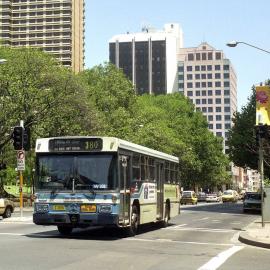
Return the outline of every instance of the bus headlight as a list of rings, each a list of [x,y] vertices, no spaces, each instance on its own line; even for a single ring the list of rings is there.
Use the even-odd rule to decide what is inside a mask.
[[[111,213],[112,211],[112,206],[110,205],[100,205],[99,208],[99,213]]]
[[[47,204],[35,204],[35,206],[36,212],[43,213],[45,213],[49,211],[49,205]]]

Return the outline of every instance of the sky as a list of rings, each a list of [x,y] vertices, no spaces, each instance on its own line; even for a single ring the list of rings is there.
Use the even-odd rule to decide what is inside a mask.
[[[157,29],[163,29],[165,23],[178,23],[182,28],[184,35],[184,47],[196,47],[202,42],[206,42],[215,48],[224,52],[226,57],[230,60],[237,74],[237,87],[238,111],[247,104],[248,98],[251,94],[251,89],[253,85],[257,85],[270,78],[270,55],[259,50],[243,44],[239,44],[234,49],[225,45],[232,40],[245,42],[263,49],[270,51],[270,22],[269,18],[270,0],[228,0],[224,1],[210,0],[91,0],[85,0],[85,63],[86,69],[109,61],[109,48],[108,43],[109,39],[118,34],[123,34],[127,32],[140,32],[143,26],[151,26]]]

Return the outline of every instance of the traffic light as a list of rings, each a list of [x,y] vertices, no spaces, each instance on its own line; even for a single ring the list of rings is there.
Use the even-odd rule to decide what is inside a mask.
[[[18,126],[14,127],[14,128],[12,136],[13,140],[13,145],[15,150],[22,150],[23,148],[23,135],[24,131],[23,127],[19,126]]]
[[[29,151],[31,147],[30,144],[30,129],[31,128],[27,127],[24,129],[23,136],[23,148],[25,151]]]

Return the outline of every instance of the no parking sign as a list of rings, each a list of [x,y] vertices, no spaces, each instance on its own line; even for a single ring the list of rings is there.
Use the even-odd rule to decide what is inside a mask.
[[[17,170],[20,171],[24,171],[25,169],[25,151],[21,150],[17,151]]]

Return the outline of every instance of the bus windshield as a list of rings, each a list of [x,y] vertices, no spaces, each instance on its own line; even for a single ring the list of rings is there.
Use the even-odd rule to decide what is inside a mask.
[[[56,154],[41,155],[37,156],[37,173],[36,190],[74,190],[98,190],[111,190],[117,187],[117,154],[97,153],[92,153],[90,154],[66,154],[62,155]]]

